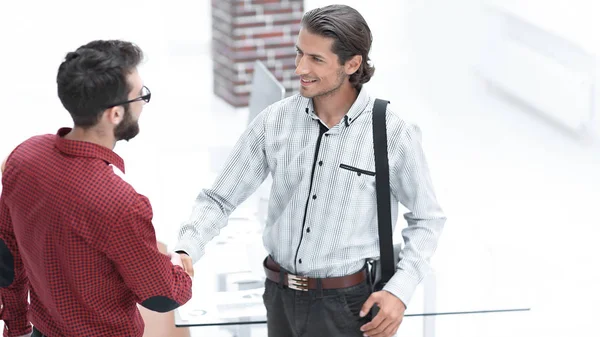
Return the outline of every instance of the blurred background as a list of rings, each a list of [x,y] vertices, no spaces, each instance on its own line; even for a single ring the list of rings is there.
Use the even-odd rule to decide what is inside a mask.
[[[173,248],[180,223],[188,218],[196,193],[211,184],[231,146],[247,125],[252,61],[260,57],[291,94],[297,86],[288,57],[293,54],[299,12],[334,3],[348,4],[360,11],[370,25],[374,38],[371,57],[377,73],[365,88],[374,96],[390,100],[392,109],[403,118],[419,124],[438,197],[449,219],[432,264],[449,280],[438,279],[440,296],[447,292],[461,309],[482,299],[468,294],[473,289],[492,289],[527,304],[532,310],[526,313],[438,317],[434,336],[600,336],[595,319],[600,316],[599,230],[600,174],[600,6],[596,0],[400,0],[396,1],[254,0],[199,0],[11,1],[0,2],[0,156],[5,157],[17,144],[36,134],[55,133],[61,126],[71,126],[71,119],[58,100],[55,82],[56,71],[66,53],[94,39],[121,39],[133,41],[146,52],[146,62],[139,71],[154,96],[142,114],[140,135],[128,143],[119,143],[115,149],[125,160],[128,181],[153,202],[157,238]],[[196,265],[196,279],[208,289],[223,289],[219,266],[225,257],[259,273],[262,256],[260,232],[264,190],[241,206],[228,226],[209,247],[205,258]],[[421,335],[422,318],[406,318],[398,336]],[[231,336],[237,332],[193,332],[193,336],[205,334]],[[264,330],[252,334],[266,337]],[[246,239],[237,245],[240,235]]]

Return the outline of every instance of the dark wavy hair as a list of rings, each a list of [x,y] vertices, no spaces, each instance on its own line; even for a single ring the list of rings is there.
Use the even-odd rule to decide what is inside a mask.
[[[371,47],[373,38],[370,28],[361,14],[353,8],[345,5],[331,5],[314,9],[307,12],[302,19],[302,27],[311,33],[330,38],[334,40],[332,48],[332,52],[338,56],[340,64],[343,65],[355,55],[362,55],[362,63],[358,70],[350,76],[350,82],[355,88],[360,89],[364,83],[368,82],[374,74],[375,67],[370,64],[369,54]]]
[[[87,128],[96,125],[103,112],[113,103],[126,101],[129,93],[132,89],[127,81],[127,76],[133,72],[142,61],[143,53],[139,47],[129,42],[117,40],[96,40],[80,47],[75,52],[69,52],[59,67],[57,77],[57,85],[58,95],[64,107],[70,114],[76,126]]]

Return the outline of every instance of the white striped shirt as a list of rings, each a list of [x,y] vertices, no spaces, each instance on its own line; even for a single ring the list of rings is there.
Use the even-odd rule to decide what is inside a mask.
[[[238,141],[212,188],[203,190],[198,196],[190,219],[182,225],[176,250],[187,251],[195,262],[203,255],[206,244],[226,225],[229,215],[263,183],[269,173],[272,177],[272,186],[263,238],[264,247],[281,266],[294,274],[312,277],[332,277],[348,275],[360,270],[365,264],[365,259],[379,258],[379,249],[372,128],[372,109],[374,101],[363,89],[346,115],[337,125],[328,130],[313,110],[312,100],[298,95],[287,98],[270,106],[256,117]],[[404,244],[396,273],[384,288],[408,304],[417,285],[430,271],[429,260],[434,252],[445,221],[445,217],[436,199],[422,147],[419,128],[402,120],[388,108],[387,113],[387,125],[392,211],[392,224],[397,222],[399,201],[411,212],[404,215],[409,225],[402,232]]]

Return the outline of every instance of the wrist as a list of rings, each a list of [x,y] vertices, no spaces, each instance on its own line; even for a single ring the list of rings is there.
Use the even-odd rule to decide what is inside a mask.
[[[381,290],[389,294],[395,298],[403,305],[405,311],[407,308],[407,307],[405,303],[397,296],[391,292],[387,290]]]

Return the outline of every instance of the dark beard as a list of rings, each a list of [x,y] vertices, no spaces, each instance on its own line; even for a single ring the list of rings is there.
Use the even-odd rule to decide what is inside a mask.
[[[139,132],[139,124],[137,121],[133,121],[132,115],[130,110],[129,105],[125,106],[124,118],[117,126],[114,130],[114,134],[116,141],[124,140],[128,141],[136,136]]]

